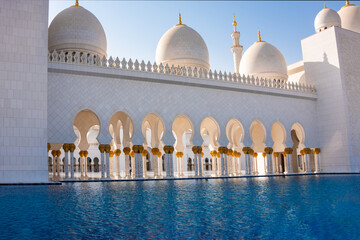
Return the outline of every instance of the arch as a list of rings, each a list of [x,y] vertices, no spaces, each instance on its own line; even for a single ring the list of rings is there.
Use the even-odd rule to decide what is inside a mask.
[[[86,109],[81,111],[75,116],[73,123],[73,126],[75,134],[79,136],[79,139],[74,142],[77,143],[78,148],[82,150],[86,150],[88,149],[90,145],[88,139],[89,134],[90,134],[92,138],[91,140],[94,141],[98,142],[97,139],[98,134],[99,136],[100,128],[100,123],[99,119],[95,113],[90,110]],[[93,133],[89,133],[89,131],[92,132]]]
[[[181,116],[176,117],[172,125],[172,131],[174,136],[176,140],[175,145],[175,150],[178,152],[183,152],[186,145],[188,144],[192,145],[192,140],[194,133],[194,128],[192,123],[189,118],[184,115],[179,115]]]
[[[122,147],[130,147],[131,140],[134,130],[133,122],[129,115],[124,112],[120,111],[113,114],[114,115],[110,118],[109,125],[109,132],[113,139],[113,147],[119,149]]]
[[[203,139],[203,144],[204,148],[208,147],[211,149],[209,150],[214,150],[218,148],[219,146],[218,140],[220,137],[220,128],[218,123],[214,118],[210,117],[206,117],[202,122],[200,126],[200,134]]]
[[[226,135],[229,142],[228,148],[230,148],[234,149],[240,152],[243,146],[243,141],[245,132],[243,126],[240,121],[239,121],[236,119],[230,119],[226,127]]]
[[[291,137],[294,143],[293,148],[297,148],[301,149],[305,148],[305,133],[304,129],[300,123],[298,122],[297,122],[293,124],[291,128]]]
[[[160,118],[157,114],[151,113],[144,118],[141,128],[142,129],[142,133],[146,140],[147,134],[147,130],[150,140],[150,142],[146,141],[146,144],[151,148],[159,148],[162,143],[162,139],[164,135],[165,131],[164,123],[161,117]],[[148,129],[150,129],[150,133],[149,130]]]
[[[287,136],[286,135],[286,130],[284,126],[281,122],[277,121],[272,126],[271,131],[271,135],[273,142],[274,142],[273,147],[274,152],[284,152],[285,148],[286,148],[286,144],[285,144]]]
[[[254,150],[254,151],[259,153],[264,151],[265,146],[266,147],[265,143],[266,139],[266,129],[262,122],[258,120],[254,120],[251,125],[249,130],[250,136],[252,140],[252,147]]]

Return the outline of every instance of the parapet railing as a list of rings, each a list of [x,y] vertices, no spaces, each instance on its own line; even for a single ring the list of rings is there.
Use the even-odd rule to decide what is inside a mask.
[[[106,68],[144,72],[187,77],[235,83],[271,88],[308,93],[316,93],[316,90],[314,86],[307,84],[301,84],[275,79],[268,79],[242,75],[233,73],[228,73],[220,71],[219,72],[210,70],[208,71],[202,68],[179,66],[172,66],[154,63],[152,64],[149,60],[146,64],[143,59],[140,63],[137,59],[134,63],[130,58],[127,62],[124,57],[121,61],[118,57],[115,59],[111,56],[107,59],[105,56],[101,58],[97,55],[85,52],[75,51],[59,51],[54,50],[52,53],[48,52],[48,61],[52,62],[92,66]]]

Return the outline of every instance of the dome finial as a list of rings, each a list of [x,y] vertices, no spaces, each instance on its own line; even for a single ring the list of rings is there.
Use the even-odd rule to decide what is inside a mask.
[[[353,6],[357,6],[354,4],[350,4],[349,0],[346,0],[346,5],[342,7],[345,8],[343,7]]]
[[[261,38],[260,30],[258,30],[258,41],[256,42],[263,42]]]
[[[324,9],[326,9],[327,8],[326,3],[325,1],[324,3]]]
[[[233,23],[232,24],[234,28],[234,32],[236,32],[236,29],[237,23],[235,19],[235,13],[233,16]]]
[[[79,0],[76,0],[75,6],[79,6]]]
[[[181,13],[179,11],[178,20],[178,25],[182,25]]]

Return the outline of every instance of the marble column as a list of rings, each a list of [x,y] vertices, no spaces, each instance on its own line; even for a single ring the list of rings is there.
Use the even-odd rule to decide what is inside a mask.
[[[159,150],[158,148],[152,148],[151,153],[152,151],[153,164],[154,174],[154,178],[158,178],[159,176],[158,172],[159,172],[158,160],[158,156]]]
[[[266,161],[267,165],[266,172],[268,174],[273,174],[273,165],[272,158],[273,148],[269,147],[266,147],[264,150],[266,154]]]
[[[52,180],[56,180],[56,150],[52,150],[51,152],[52,158]]]
[[[134,145],[133,148],[134,155],[135,157],[134,165],[135,178],[143,178],[143,168],[142,157],[142,153],[144,149],[145,148],[141,145]]]
[[[212,158],[211,157],[212,165],[212,176],[214,176],[214,178],[217,174],[216,175],[217,171],[217,161],[216,156],[217,152],[215,151],[211,151],[210,154]]]
[[[242,149],[245,155],[245,173],[246,175],[250,175],[251,173],[251,164],[250,155],[252,151],[253,150],[249,147],[245,147]]]
[[[227,147],[220,147],[218,148],[221,155],[221,176],[227,176],[228,174],[227,158],[227,154],[228,150]]]
[[[105,150],[105,146],[104,144],[100,144],[99,146],[101,166],[101,179],[104,179],[105,177],[105,163],[104,156]]]
[[[184,152],[178,152],[176,153],[177,163],[177,167],[178,175],[179,179],[181,177],[183,177],[182,161],[183,153]]]
[[[221,162],[221,155],[219,151],[216,152],[217,168],[217,176],[221,176],[222,169]]]
[[[198,177],[199,176],[198,169],[198,158],[197,160],[198,152],[197,154],[198,149],[197,146],[193,146],[192,149],[192,150],[194,154],[194,164],[195,170],[194,168],[195,172],[195,177]]]
[[[252,152],[252,156],[251,160],[253,165],[252,170],[253,168],[252,174],[257,175],[255,174],[259,174],[258,167],[257,156],[258,158],[258,153],[254,152]]]
[[[203,158],[203,154],[204,155],[202,151],[202,147],[200,146],[197,147],[198,161],[198,167],[199,175],[200,177],[204,176]]]
[[[114,178],[114,151],[111,151],[110,149],[109,154],[109,162],[110,174],[110,178]]]
[[[275,165],[274,170],[274,171],[277,175],[279,172],[279,154],[280,153],[276,152],[274,154],[274,167]]]
[[[65,156],[64,165],[65,169],[64,167],[65,175],[65,179],[68,179],[69,177],[68,161],[69,160],[68,157],[69,148],[69,144],[65,144],[67,143],[63,144],[63,148]]]
[[[158,162],[158,176],[161,177],[162,177],[163,166],[162,163],[163,165],[162,158],[162,153],[160,150],[158,153],[158,160],[157,158]]]
[[[124,149],[123,147],[123,151],[125,155],[125,179],[127,179],[131,178],[130,171],[130,153],[131,149],[129,147],[125,147]]]
[[[285,160],[285,172],[283,173],[288,174],[289,174],[293,173],[292,156],[293,149],[291,148],[285,148],[285,149],[284,153],[283,153],[286,159]]]
[[[147,161],[146,157],[148,153],[148,151],[147,150],[143,150],[142,155],[142,161],[143,173],[143,177],[146,178],[147,178]]]
[[[312,151],[310,148],[305,148],[303,149],[304,151],[305,162],[306,168],[306,173],[310,173],[311,172],[311,168],[310,155]]]
[[[116,175],[117,179],[121,179],[120,168],[120,157],[121,151],[120,149],[116,149],[114,152],[115,156],[116,166]]]
[[[320,148],[315,148],[313,151],[314,155],[315,165],[315,173],[319,173],[320,171]]]
[[[105,148],[106,164],[105,162],[106,166],[106,179],[111,179],[110,176],[110,160],[109,155],[111,148],[109,144],[107,144],[106,146],[105,144]]]
[[[84,175],[85,179],[88,179],[88,174],[87,176],[88,170],[88,160],[87,162],[88,151],[84,151],[83,153],[84,157]]]

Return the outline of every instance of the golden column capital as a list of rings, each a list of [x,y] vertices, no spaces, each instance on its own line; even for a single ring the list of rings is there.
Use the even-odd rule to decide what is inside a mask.
[[[264,152],[262,154],[263,158],[265,158],[267,154],[268,153]]]
[[[201,153],[201,158],[205,157],[204,156],[204,153],[202,151]]]
[[[105,146],[105,152],[108,153],[110,152],[111,148],[109,144],[108,144],[106,145]]]
[[[305,154],[311,154],[312,150],[309,148],[305,148],[303,149],[304,153]]]
[[[159,151],[157,154],[157,155],[159,159],[162,155],[163,154]]]
[[[141,145],[134,145],[132,149],[133,149],[134,153],[142,153],[144,149],[145,148]]]
[[[115,152],[114,152],[116,157],[120,156],[121,152],[121,150],[120,149],[116,149]]]
[[[89,156],[88,155],[88,151],[83,151],[84,158],[85,157]]]
[[[79,151],[79,156],[82,157],[84,156],[83,151]]]
[[[69,144],[66,143],[64,144],[63,145],[64,152],[68,152],[70,147]]]
[[[300,153],[303,157],[304,153],[305,155],[304,150],[300,150]]]
[[[55,157],[57,152],[56,150],[52,150],[51,153],[52,156]]]
[[[129,147],[125,147],[124,149],[123,147],[123,151],[125,155],[129,155],[129,154],[131,150]]]
[[[232,149],[228,149],[226,153],[229,157],[230,156],[233,154],[233,150]]]
[[[199,153],[198,152],[197,146],[193,146],[192,149],[193,153],[195,154]]]
[[[249,147],[243,147],[242,152],[243,150],[244,154],[250,154],[252,149]]]
[[[69,144],[69,149],[72,154],[74,152],[76,148],[75,144]]]
[[[101,144],[100,144],[98,148],[99,148],[100,152],[103,153],[105,152],[105,145]]]
[[[142,155],[143,157],[147,156],[148,152],[147,150],[143,150]]]
[[[218,150],[216,157],[217,155],[217,158],[220,158],[221,156],[221,154]]]
[[[276,158],[279,156],[279,152],[275,152],[274,154],[274,158],[275,156]]]
[[[320,148],[315,148],[313,152],[315,153],[313,154],[319,154],[320,152]]]
[[[288,154],[292,154],[293,153],[293,149],[291,148],[285,148],[284,153]]]
[[[215,151],[210,151],[210,154],[213,158],[215,154]]]
[[[60,149],[59,151],[58,149],[56,152],[57,157],[60,157],[61,153]]]
[[[151,151],[153,155],[158,155],[159,149],[157,148],[152,148],[152,150]]]
[[[49,143],[47,143],[47,152],[49,152],[51,148],[51,144]]]
[[[133,150],[132,152],[131,150],[130,155],[133,159],[135,155],[134,151]]]
[[[266,147],[264,150],[265,153],[268,154],[272,154],[273,152],[273,148],[269,147]]]
[[[259,153],[253,152],[252,154],[254,158],[257,158],[258,154]]]
[[[109,156],[111,159],[114,155],[114,151],[109,151]]]
[[[176,155],[177,158],[182,158],[183,156],[183,152],[177,152]]]

